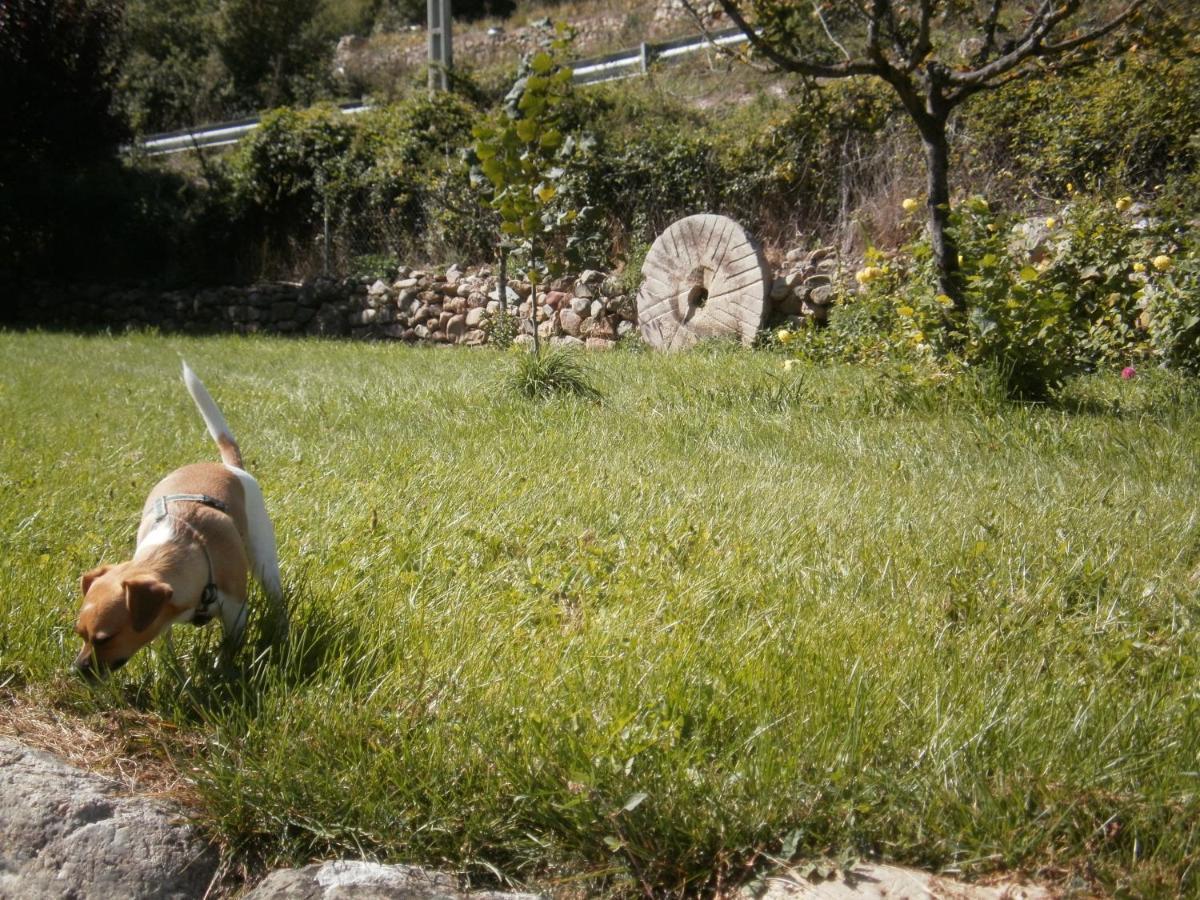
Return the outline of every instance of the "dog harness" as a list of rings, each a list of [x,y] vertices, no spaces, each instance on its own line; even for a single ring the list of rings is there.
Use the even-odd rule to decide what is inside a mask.
[[[220,605],[211,557],[205,540],[199,531],[185,520],[171,514],[168,509],[168,504],[172,502],[195,502],[228,514],[227,505],[219,499],[203,494],[173,494],[159,497],[154,504],[154,521],[157,523],[169,518],[179,523],[189,530],[200,545],[205,555],[208,568],[208,580],[202,592],[199,604],[190,622],[197,627],[207,624],[218,613]]]

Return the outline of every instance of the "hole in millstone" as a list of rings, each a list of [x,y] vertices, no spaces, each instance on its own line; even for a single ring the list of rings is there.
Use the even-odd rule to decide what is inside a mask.
[[[698,266],[689,273],[687,280],[691,286],[687,296],[689,309],[703,309],[708,299],[708,288],[712,279],[712,271],[702,266]]]

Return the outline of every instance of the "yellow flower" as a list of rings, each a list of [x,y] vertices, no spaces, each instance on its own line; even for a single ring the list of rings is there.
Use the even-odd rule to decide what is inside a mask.
[[[1067,193],[1073,193],[1075,190],[1075,185],[1071,182],[1066,183],[1066,189]]]
[[[919,201],[913,198],[905,198],[901,205],[905,212],[912,213],[920,206]]]
[[[987,230],[992,233],[994,233],[999,229],[995,223],[987,223]]]
[[[882,274],[882,270],[872,266],[867,266],[856,273],[855,277],[858,282],[865,285]]]
[[[1052,229],[1056,227],[1057,223],[1056,219],[1053,217],[1048,217],[1045,221],[1045,228]]]
[[[1171,267],[1172,261],[1170,256],[1163,254],[1155,257],[1152,261],[1153,266],[1159,271],[1166,271]]]
[[[776,335],[781,344],[788,344],[792,339],[793,335],[788,329],[780,329]]]
[[[784,371],[791,371],[795,364],[795,360],[790,359],[783,361],[783,367]]]
[[[953,305],[953,301],[947,294],[939,294],[935,299],[942,306],[948,307]]]
[[[1128,196],[1125,196],[1118,199],[1115,203],[1115,207],[1118,212],[1124,212],[1132,206],[1133,202],[1132,197]]]
[[[899,307],[897,311],[899,315],[906,317],[911,317],[914,313],[914,309],[910,306],[904,305]]]
[[[1135,262],[1132,267],[1134,273],[1143,273],[1146,271],[1146,267],[1145,263],[1141,262]]]

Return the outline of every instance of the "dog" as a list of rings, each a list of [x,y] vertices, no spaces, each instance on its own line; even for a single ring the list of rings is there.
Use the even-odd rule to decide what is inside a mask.
[[[79,673],[95,679],[121,667],[139,650],[180,622],[203,625],[215,617],[221,618],[227,647],[240,644],[245,625],[248,573],[252,573],[274,603],[283,603],[274,529],[258,482],[244,468],[240,449],[221,412],[200,380],[184,361],[183,380],[219,450],[222,463],[196,463],[174,470],[153,488],[143,509],[132,560],[102,565],[82,575],[80,585],[83,597],[75,628],[84,645],[72,664]]]

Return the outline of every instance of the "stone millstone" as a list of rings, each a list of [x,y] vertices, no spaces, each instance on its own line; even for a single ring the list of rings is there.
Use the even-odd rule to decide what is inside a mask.
[[[655,241],[642,264],[644,280],[637,297],[638,322],[644,340],[653,347],[666,350],[683,349],[706,337],[734,337],[749,346],[763,323],[771,277],[761,251],[741,226],[727,217],[706,214],[686,217],[669,226]]]

